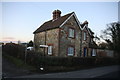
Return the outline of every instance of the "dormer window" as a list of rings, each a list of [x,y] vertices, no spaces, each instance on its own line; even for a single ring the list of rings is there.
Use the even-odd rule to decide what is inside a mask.
[[[73,28],[69,28],[69,37],[71,38],[75,38],[75,30]]]

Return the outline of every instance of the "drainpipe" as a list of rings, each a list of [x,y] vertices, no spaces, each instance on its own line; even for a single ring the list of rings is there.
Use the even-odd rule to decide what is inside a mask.
[[[80,46],[80,58],[82,55],[82,31],[81,29],[81,33],[80,37],[81,35]]]
[[[46,44],[46,30],[45,32],[45,46]],[[44,49],[44,57],[45,55],[45,47]]]
[[[25,63],[26,65],[26,61],[27,53],[27,43],[25,46]]]

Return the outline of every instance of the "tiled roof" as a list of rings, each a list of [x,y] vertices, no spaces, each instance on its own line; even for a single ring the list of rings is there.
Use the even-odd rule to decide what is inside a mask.
[[[85,20],[83,24],[81,24],[82,29],[85,25],[85,24],[89,24],[88,23],[87,19],[86,22]]]
[[[81,24],[81,28],[83,28],[85,25],[86,24]]]
[[[93,43],[89,43],[89,47],[92,48],[98,49],[96,48],[98,48],[97,44],[93,41]]]
[[[91,34],[94,34],[94,32],[89,28],[88,28]]]
[[[52,21],[54,20],[50,20],[41,25],[37,30],[33,32],[34,34],[37,33],[42,32],[48,30],[58,28],[69,16],[70,18],[70,14],[71,15],[75,12],[71,12],[73,13],[70,13],[66,15],[62,16],[56,20]]]

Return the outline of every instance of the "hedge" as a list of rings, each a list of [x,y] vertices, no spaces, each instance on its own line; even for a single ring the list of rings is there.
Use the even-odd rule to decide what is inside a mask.
[[[2,51],[11,56],[19,58],[24,59],[24,57],[25,47],[21,45],[13,43],[7,43],[7,44],[2,46]]]
[[[44,66],[63,66],[68,67],[72,66],[70,67],[77,66],[87,66],[102,65],[117,64],[118,62],[119,61],[115,58],[103,57],[59,57],[45,56],[37,55],[41,53],[29,52],[27,55],[27,63],[30,64],[35,65],[33,66],[40,67],[41,65]]]
[[[40,67],[41,65],[44,66],[63,66],[67,67],[82,66],[87,66],[102,65],[107,65],[116,64],[118,63],[118,59],[114,58],[104,57],[56,57],[48,56],[44,56],[40,53],[33,51],[27,51],[26,62],[31,65],[34,65],[36,67]],[[10,43],[5,45],[4,44],[3,48],[2,48],[4,52],[14,57],[20,58],[21,60],[25,61],[25,47],[22,46],[17,44]]]

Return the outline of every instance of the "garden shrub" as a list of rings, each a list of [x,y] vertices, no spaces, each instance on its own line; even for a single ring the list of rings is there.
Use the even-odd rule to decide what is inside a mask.
[[[41,56],[43,57],[37,57],[40,58],[36,60],[38,61],[36,61],[38,66],[42,65],[45,66],[63,66],[68,67],[81,66],[81,65],[84,66],[88,66],[101,65],[105,65],[108,64],[106,65],[113,64],[115,63],[115,60],[112,58],[94,58],[96,57],[89,58],[91,57],[87,58],[75,57],[69,57],[71,58],[67,57],[47,57]],[[98,59],[98,60],[95,64],[96,59]]]
[[[7,43],[7,44],[2,46],[2,51],[9,55],[11,55],[11,56],[23,59],[25,57],[23,57],[25,49],[25,47],[21,45],[13,43]]]
[[[45,56],[38,52],[32,51],[27,51],[26,60],[27,64],[33,65],[38,68],[42,65],[43,66],[45,67],[50,66],[63,66],[67,67],[82,66],[87,66],[102,65],[110,65],[118,63],[118,59],[114,58],[106,57],[57,57],[49,56]],[[11,43],[7,43],[9,44],[4,45],[2,49],[3,49],[4,52],[14,57],[19,58],[24,61],[25,61],[25,47],[17,44]]]

